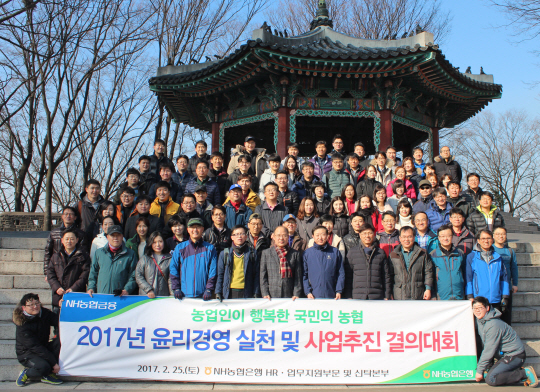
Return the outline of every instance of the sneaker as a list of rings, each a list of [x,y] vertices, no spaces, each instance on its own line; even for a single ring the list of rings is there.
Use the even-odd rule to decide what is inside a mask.
[[[538,387],[539,382],[536,374],[532,366],[523,367],[527,377],[527,379],[524,384],[525,385],[533,388]]]
[[[56,376],[56,375],[52,373],[47,376],[42,377],[41,382],[52,385],[59,385],[63,383],[63,381]]]
[[[28,377],[26,373],[27,373],[28,368],[24,368],[19,374],[19,375],[16,381],[16,385],[19,387],[23,387],[27,385],[28,383]]]

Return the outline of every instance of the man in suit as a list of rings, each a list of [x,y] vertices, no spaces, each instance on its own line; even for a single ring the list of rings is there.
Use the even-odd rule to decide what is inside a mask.
[[[272,235],[274,245],[262,252],[260,264],[260,288],[262,296],[267,299],[276,298],[292,298],[294,300],[302,295],[302,261],[298,251],[289,247],[289,234],[287,229],[282,226],[278,226]]]

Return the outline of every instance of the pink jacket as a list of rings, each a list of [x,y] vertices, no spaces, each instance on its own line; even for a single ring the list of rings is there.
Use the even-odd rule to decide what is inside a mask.
[[[405,192],[405,196],[413,200],[416,200],[416,193],[415,189],[413,185],[410,181],[406,179],[405,181],[405,185],[406,189]],[[388,185],[386,190],[387,194],[388,197],[392,197],[394,194],[392,187],[393,183],[398,179],[393,179]]]

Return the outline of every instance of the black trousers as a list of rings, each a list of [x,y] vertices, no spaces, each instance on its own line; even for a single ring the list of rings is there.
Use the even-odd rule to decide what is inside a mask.
[[[513,295],[512,292],[507,300],[507,304],[506,308],[504,312],[502,312],[501,319],[501,320],[505,321],[508,325],[511,325],[512,304]]]
[[[525,352],[512,356],[505,356],[499,359],[489,371],[486,377],[486,383],[491,386],[497,386],[517,383],[526,378],[525,372],[522,368],[523,363],[525,362],[526,356]]]
[[[230,294],[229,294],[231,299],[244,299],[244,289],[230,289]]]
[[[19,361],[24,367],[28,368],[27,372],[27,376],[31,378],[41,378],[48,375],[52,372],[53,366],[47,361],[41,357],[37,355],[30,354],[23,359]],[[60,342],[59,338],[55,338],[48,343],[46,347],[55,357],[58,361],[60,350]]]

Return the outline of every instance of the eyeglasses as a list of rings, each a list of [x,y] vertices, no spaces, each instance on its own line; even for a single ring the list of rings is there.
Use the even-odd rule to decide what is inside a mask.
[[[233,237],[242,237],[246,236],[246,233],[235,233],[230,235]]]
[[[486,308],[483,306],[476,306],[478,307],[473,307],[473,311],[478,311]]]
[[[195,205],[195,202],[185,202],[187,201],[183,202],[182,204],[187,205]]]
[[[479,241],[489,241],[493,239],[489,237],[487,238],[479,238]]]
[[[213,216],[219,217],[223,217],[226,216],[222,213],[214,213]]]
[[[41,306],[41,303],[39,302],[34,302],[36,303],[26,304],[25,307],[37,307]]]

